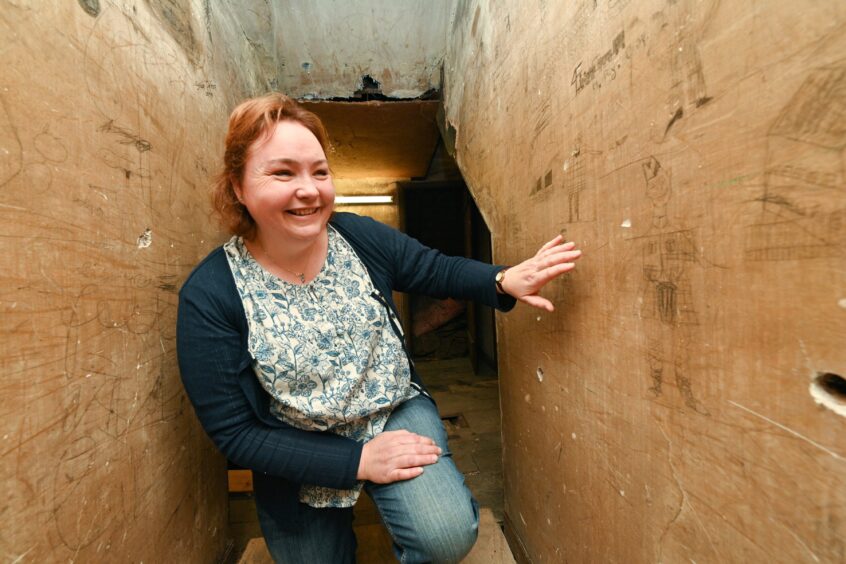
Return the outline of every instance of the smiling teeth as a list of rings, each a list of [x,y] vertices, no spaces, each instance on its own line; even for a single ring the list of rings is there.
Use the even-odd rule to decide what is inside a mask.
[[[316,212],[318,208],[309,208],[311,209],[290,210],[290,214],[291,213],[295,215],[302,216],[310,215]]]

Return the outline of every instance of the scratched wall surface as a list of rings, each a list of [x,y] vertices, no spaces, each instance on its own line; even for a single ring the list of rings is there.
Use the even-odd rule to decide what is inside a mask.
[[[133,2],[84,0],[31,6],[20,2],[0,2],[0,35],[3,45],[3,76],[0,100],[0,364],[3,374],[0,401],[0,481],[0,555],[13,562],[213,562],[226,546],[226,465],[201,430],[180,385],[175,356],[176,291],[191,268],[220,238],[208,215],[208,176],[215,169],[231,100],[241,97],[253,78],[236,76],[230,61],[239,60],[238,45],[222,46],[214,41],[224,23],[210,19],[212,6],[186,1]]]
[[[585,256],[573,275],[547,288],[558,309],[551,315],[522,307],[499,319],[507,525],[535,562],[844,562],[846,551],[846,419],[815,402],[808,389],[816,372],[846,375],[846,196],[844,180],[846,133],[846,3],[776,1],[761,3],[679,0],[592,0],[577,2],[460,1],[449,42],[445,75],[447,121],[456,130],[457,160],[493,232],[496,262],[515,263],[560,231],[580,244]]]

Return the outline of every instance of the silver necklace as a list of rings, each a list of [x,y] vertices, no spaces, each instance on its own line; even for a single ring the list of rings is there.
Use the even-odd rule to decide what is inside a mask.
[[[256,241],[260,250],[265,257],[275,266],[293,275],[298,278],[301,285],[303,285],[306,283],[305,274],[304,272],[297,272],[283,267],[276,262],[267,252],[264,248],[260,240],[257,239]]]
[[[292,274],[299,278],[300,284],[304,285],[306,281],[304,273],[299,273],[292,271],[291,271],[280,266],[283,270]]]

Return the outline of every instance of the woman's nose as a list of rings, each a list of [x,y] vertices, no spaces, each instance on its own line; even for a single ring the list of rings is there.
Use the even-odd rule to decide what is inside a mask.
[[[298,186],[296,192],[297,197],[304,199],[311,199],[316,198],[319,192],[317,188],[316,184],[313,180],[309,178],[305,178],[300,181]]]

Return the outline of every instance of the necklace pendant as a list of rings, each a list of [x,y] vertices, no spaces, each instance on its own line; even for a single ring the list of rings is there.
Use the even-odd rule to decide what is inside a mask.
[[[306,281],[305,282],[305,277],[304,273],[298,273],[297,275],[300,281],[300,283],[304,285]]]

